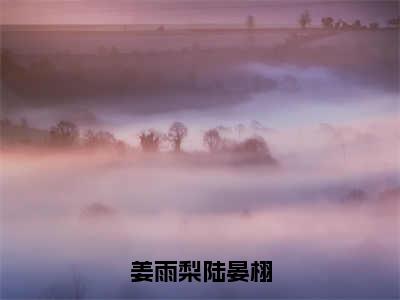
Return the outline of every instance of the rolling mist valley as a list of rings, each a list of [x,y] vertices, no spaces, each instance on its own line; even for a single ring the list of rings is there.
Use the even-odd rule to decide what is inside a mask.
[[[164,24],[1,24],[1,298],[85,299],[85,298],[399,298],[399,15],[393,15],[392,2],[374,11],[373,0],[368,5],[352,1],[346,15],[329,15],[331,5],[304,1],[305,5],[273,1],[231,1],[219,24],[175,24],[181,10],[190,14],[190,1],[173,2]],[[180,260],[273,260],[273,282],[130,282],[132,261]],[[269,9],[278,9],[288,19],[273,27],[263,21],[254,11],[265,17]],[[203,15],[209,10],[216,14],[219,6],[197,4],[192,8]],[[15,18],[23,2],[6,6]],[[99,1],[92,6],[111,5],[111,1]],[[152,2],[161,12],[167,8],[156,1]],[[139,6],[143,19],[148,5]],[[237,13],[243,11],[242,23],[237,23]],[[120,6],[112,7],[117,15],[123,13]],[[35,8],[27,4],[26,13]],[[48,3],[51,12],[57,5]],[[67,19],[70,6],[65,5]]]

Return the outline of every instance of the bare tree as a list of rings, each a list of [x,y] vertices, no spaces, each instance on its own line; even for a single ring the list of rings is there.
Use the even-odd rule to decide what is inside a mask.
[[[52,145],[65,146],[70,146],[74,144],[78,140],[79,136],[79,132],[77,127],[74,123],[67,121],[61,121],[55,126],[53,126],[50,130],[50,141]]]
[[[299,25],[300,25],[302,29],[304,29],[309,25],[310,25],[312,21],[311,18],[310,14],[308,10],[305,10],[300,16],[299,21],[298,19]]]
[[[114,135],[109,132],[105,131],[101,131],[95,132],[91,130],[89,130],[85,133],[84,140],[84,144],[87,146],[93,147],[104,146],[112,146],[116,144],[117,140],[114,136]]]
[[[218,130],[216,129],[211,129],[207,131],[206,131],[203,137],[203,141],[204,143],[208,148],[210,152],[217,152],[221,147],[223,142]]]
[[[187,135],[188,134],[188,130],[186,126],[181,122],[174,122],[171,126],[168,133],[168,139],[171,143],[173,147],[175,152],[181,152],[181,145],[183,140]]]

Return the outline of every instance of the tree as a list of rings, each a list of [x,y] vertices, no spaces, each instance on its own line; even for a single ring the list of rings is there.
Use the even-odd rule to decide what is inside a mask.
[[[249,29],[254,29],[255,25],[255,20],[254,16],[250,15],[249,15],[246,20],[246,27]]]
[[[87,146],[93,147],[106,146],[112,146],[116,145],[117,141],[117,140],[114,136],[114,135],[109,132],[105,131],[101,131],[95,132],[91,130],[89,130],[85,133],[84,140],[84,144]]]
[[[375,22],[369,24],[369,29],[374,30],[379,29],[379,23]]]
[[[87,146],[95,146],[95,132],[94,132],[91,130],[87,130],[84,135],[84,144]]]
[[[263,137],[259,136],[253,136],[255,137],[248,138],[241,142],[238,142],[230,140],[223,140],[222,145],[222,151],[232,154],[236,161],[240,163],[258,163],[273,165],[277,165],[277,161],[273,158],[268,147],[267,143]]]
[[[217,129],[211,129],[207,131],[206,131],[203,137],[203,141],[204,143],[208,148],[210,152],[216,152],[221,149],[222,143],[223,142],[221,137]]]
[[[346,22],[347,21],[342,21],[341,24],[341,29],[347,29],[351,28],[351,25]]]
[[[139,136],[141,146],[143,151],[148,152],[157,152],[159,149],[162,138],[161,134],[154,130],[151,129],[147,131],[143,131]]]
[[[362,28],[361,21],[359,20],[355,20],[352,26],[354,30],[355,29],[359,29]]]
[[[323,17],[321,20],[321,21],[323,28],[328,29],[333,28],[334,23],[334,19],[331,17]]]
[[[235,148],[235,152],[246,153],[252,153],[269,154],[269,150],[266,142],[264,138],[260,136],[254,136],[256,137],[249,138],[238,144]]]
[[[183,123],[179,122],[174,122],[171,126],[168,133],[168,139],[171,143],[173,147],[175,152],[181,152],[181,146],[183,139],[187,136],[188,132],[187,128]]]
[[[52,127],[50,130],[50,141],[52,145],[63,146],[70,146],[74,144],[75,144],[79,137],[79,132],[77,127],[74,123],[67,121],[60,121],[57,125]]]
[[[304,29],[311,24],[311,18],[310,14],[308,10],[305,10],[300,16],[299,21],[298,19],[299,24],[303,30]]]
[[[343,21],[340,19],[336,22],[335,21],[334,28],[334,29],[339,30],[337,29],[341,29]]]
[[[388,20],[387,22],[389,26],[399,27],[400,25],[400,17],[396,17],[398,18],[393,18]]]

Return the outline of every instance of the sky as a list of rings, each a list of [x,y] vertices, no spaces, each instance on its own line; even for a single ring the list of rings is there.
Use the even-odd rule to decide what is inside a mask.
[[[117,0],[113,1],[99,0],[1,0],[2,10],[2,24],[162,24],[191,24],[195,23],[242,24],[247,15],[254,15],[258,24],[266,26],[288,26],[296,24],[298,16],[304,9],[308,9],[313,17],[314,23],[319,24],[321,18],[327,15],[339,18],[352,20],[358,18],[365,22],[371,22],[376,21],[384,23],[389,19],[398,15],[399,1],[346,1],[284,0],[280,1],[272,0],[148,0]]]

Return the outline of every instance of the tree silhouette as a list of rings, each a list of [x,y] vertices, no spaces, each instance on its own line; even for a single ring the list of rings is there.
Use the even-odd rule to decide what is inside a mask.
[[[369,28],[372,30],[380,29],[379,28],[379,23],[375,22],[373,22],[369,24]]]
[[[207,131],[206,131],[203,137],[203,141],[206,146],[207,146],[210,152],[217,152],[221,147],[223,142],[221,137],[217,129],[211,129]]]
[[[95,132],[91,130],[87,130],[84,135],[84,144],[87,146],[95,146],[96,142],[95,144]]]
[[[362,27],[361,22],[360,20],[355,20],[352,26],[354,30],[355,29],[360,29]]]
[[[336,22],[335,21],[334,28],[335,29],[337,30],[341,28],[342,24],[343,21],[340,19]]]
[[[326,29],[334,28],[333,27],[334,23],[334,19],[331,17],[323,17],[321,20],[322,26]]]
[[[63,146],[70,146],[74,144],[78,140],[79,136],[79,132],[77,127],[74,123],[67,121],[60,121],[57,125],[52,127],[50,130],[50,141],[52,145]]]
[[[109,132],[105,131],[101,131],[95,132],[91,130],[89,130],[85,133],[84,140],[84,144],[87,146],[97,147],[100,146],[112,146],[116,144],[117,140],[114,136],[114,135]]]
[[[240,143],[236,145],[235,150],[235,152],[244,153],[254,153],[265,154],[269,154],[269,149],[266,142],[264,138],[260,136],[254,136],[256,137],[249,138]]]
[[[277,161],[273,158],[271,154],[267,144],[264,138],[260,136],[254,136],[243,141],[235,145],[234,144],[233,152],[237,154],[249,163],[266,163],[272,165],[277,165]]]
[[[342,25],[341,28],[343,29],[347,29],[351,28],[351,25],[345,21],[342,21]]]
[[[398,27],[400,26],[400,17],[396,17],[398,18],[393,18],[388,20],[387,22],[389,26],[393,26]]]
[[[303,30],[304,29],[311,24],[311,18],[310,14],[308,10],[305,10],[300,16],[299,21],[298,19],[299,24]]]
[[[250,15],[249,15],[246,20],[246,27],[249,29],[254,29],[255,25],[255,20],[254,16]]]
[[[183,139],[187,136],[188,132],[187,128],[183,123],[179,122],[174,122],[171,126],[168,133],[168,139],[171,143],[173,147],[175,152],[181,152],[181,146]]]
[[[142,150],[146,152],[157,152],[159,149],[162,138],[162,135],[154,130],[147,130],[149,131],[144,131],[139,135],[140,143]]]

